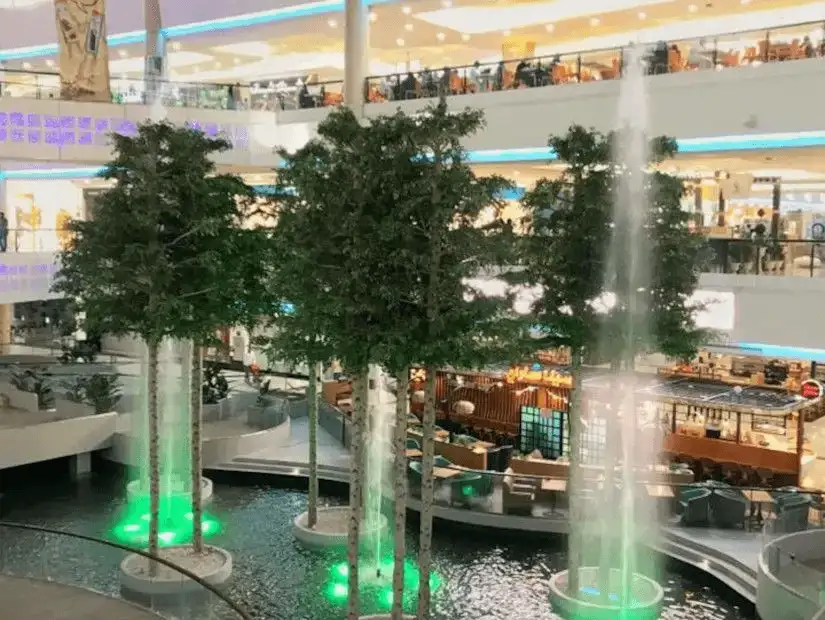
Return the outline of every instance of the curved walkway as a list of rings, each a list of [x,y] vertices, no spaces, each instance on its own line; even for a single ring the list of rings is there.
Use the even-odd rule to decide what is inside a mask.
[[[4,618],[24,620],[158,620],[159,616],[124,601],[116,599],[81,588],[51,582],[25,578],[11,577],[0,575],[0,613]]]

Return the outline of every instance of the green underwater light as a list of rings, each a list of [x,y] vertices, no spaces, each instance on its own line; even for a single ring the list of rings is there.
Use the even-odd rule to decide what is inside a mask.
[[[379,609],[388,609],[392,606],[393,598],[392,584],[393,560],[390,556],[377,564],[371,563],[362,563],[359,568],[359,590],[362,597],[373,600]],[[344,605],[348,598],[348,585],[349,567],[347,561],[340,561],[332,565],[329,572],[330,577],[325,591],[329,602],[338,605]],[[404,601],[416,602],[420,581],[420,575],[417,564],[408,557],[404,563]],[[437,591],[442,584],[442,579],[436,572],[430,572],[430,587],[433,592]]]
[[[159,546],[164,547],[184,544],[191,542],[193,534],[193,515],[190,498],[183,496],[179,496],[172,498],[165,498],[160,501],[159,522]],[[144,547],[148,545],[151,516],[148,497],[132,501],[112,531],[113,538],[123,544],[136,547]],[[221,525],[214,517],[204,514],[201,521],[203,537],[208,538],[220,532]]]

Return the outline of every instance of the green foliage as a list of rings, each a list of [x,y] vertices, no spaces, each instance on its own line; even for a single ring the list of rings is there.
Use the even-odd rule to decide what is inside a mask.
[[[61,353],[57,360],[62,364],[75,364],[79,363],[90,364],[96,363],[100,350],[96,343],[88,341],[76,341],[71,345],[63,345]]]
[[[190,338],[203,343],[212,337],[215,327],[240,321],[257,309],[264,279],[259,261],[266,247],[264,231],[242,229],[254,192],[236,175],[216,174],[212,156],[231,147],[226,140],[210,138],[200,132],[162,122],[141,124],[135,137],[113,135],[115,156],[100,176],[116,183],[96,201],[92,219],[69,224],[76,242],[62,253],[54,290],[77,300],[78,310],[86,313],[86,330],[117,335],[136,333],[148,342],[158,342],[165,337]],[[238,304],[238,299],[250,299],[252,303]]]
[[[293,361],[338,358],[351,371],[379,362],[393,370],[415,363],[442,364],[467,364],[502,355],[499,335],[513,324],[506,309],[510,299],[489,299],[478,293],[470,296],[466,279],[476,277],[485,267],[506,261],[513,246],[512,230],[497,217],[502,205],[498,197],[508,183],[499,177],[478,178],[466,163],[461,141],[481,127],[483,117],[477,112],[448,113],[444,104],[412,117],[400,112],[361,123],[348,109],[336,110],[318,127],[318,137],[293,154],[281,152],[287,166],[279,173],[275,209],[278,256],[274,287],[295,306],[294,314],[275,313],[274,356]],[[489,224],[476,226],[480,214],[491,214]]]
[[[66,399],[77,403],[82,403],[90,405],[96,414],[114,412],[121,398],[121,389],[119,375],[115,374],[110,375],[97,373],[89,376],[78,376],[71,380],[64,383]]]
[[[54,396],[47,370],[41,367],[23,367],[16,365],[11,368],[11,383],[13,387],[23,392],[36,394],[38,398],[38,408],[44,410],[53,407],[54,403]]]
[[[207,362],[204,366],[203,370],[202,385],[202,402],[205,404],[216,404],[228,397],[230,388],[221,368],[218,364],[211,362]]]
[[[684,189],[680,179],[655,170],[642,177],[649,204],[642,216],[644,266],[650,285],[641,289],[634,284],[633,268],[625,254],[610,251],[614,239],[619,247],[627,247],[632,221],[614,211],[617,187],[624,175],[643,174],[617,166],[613,158],[619,136],[572,126],[564,136],[553,136],[548,143],[567,166],[557,179],[543,179],[524,196],[528,233],[522,240],[522,268],[510,277],[523,282],[540,285],[544,291],[534,306],[536,321],[546,329],[539,346],[567,345],[616,364],[653,349],[675,357],[690,357],[707,334],[695,326],[694,317],[699,305],[689,301],[710,251],[704,238],[688,229],[689,214],[679,205]],[[649,144],[652,164],[676,153],[674,140],[660,136]],[[614,294],[615,302],[609,309],[602,303],[605,290]]]

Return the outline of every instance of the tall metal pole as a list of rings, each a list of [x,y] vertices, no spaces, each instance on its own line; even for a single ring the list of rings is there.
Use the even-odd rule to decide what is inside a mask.
[[[166,56],[165,51],[165,42],[162,30],[162,18],[160,4],[160,0],[144,0],[144,8],[146,35],[145,70],[144,69],[145,90],[146,96],[144,102],[148,105],[154,104],[162,90],[162,84],[165,73]]]

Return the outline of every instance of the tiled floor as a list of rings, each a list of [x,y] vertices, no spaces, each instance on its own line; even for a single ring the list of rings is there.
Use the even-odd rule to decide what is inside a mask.
[[[111,598],[86,590],[44,581],[0,576],[0,609],[5,618],[33,620],[158,620],[158,616],[125,602]]]

